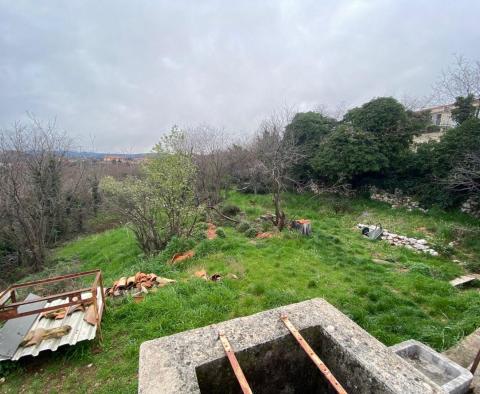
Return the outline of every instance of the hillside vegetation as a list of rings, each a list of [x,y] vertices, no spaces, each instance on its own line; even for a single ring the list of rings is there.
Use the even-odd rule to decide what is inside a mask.
[[[285,194],[284,206],[288,217],[312,219],[313,233],[311,237],[305,237],[286,229],[275,238],[260,240],[247,237],[232,227],[224,227],[226,237],[194,242],[196,257],[174,266],[166,263],[183,245],[175,238],[159,255],[146,259],[137,245],[133,233],[124,227],[78,239],[56,250],[55,259],[42,274],[46,276],[65,272],[101,268],[107,285],[122,276],[133,275],[136,271],[151,272],[174,279],[178,282],[147,295],[143,302],[137,304],[129,297],[109,300],[102,324],[103,342],[84,343],[1,368],[11,369],[0,389],[1,393],[54,393],[59,392],[136,393],[139,346],[144,341],[315,297],[322,297],[337,307],[370,333],[388,346],[413,337],[441,351],[449,347],[480,325],[480,294],[476,288],[457,290],[447,282],[469,269],[480,267],[480,222],[459,214],[452,215],[433,210],[426,214],[392,209],[386,204],[363,199],[345,200],[338,198]],[[355,224],[360,223],[381,223],[386,228],[397,233],[427,239],[441,254],[435,257],[392,246],[383,241],[372,242],[362,236]],[[271,196],[230,193],[226,203],[238,205],[251,220],[273,209]],[[192,274],[199,269],[221,274],[224,278],[220,282],[203,281]],[[382,265],[372,259],[386,260]],[[454,261],[468,262],[466,267]],[[447,246],[454,240],[454,247]]]

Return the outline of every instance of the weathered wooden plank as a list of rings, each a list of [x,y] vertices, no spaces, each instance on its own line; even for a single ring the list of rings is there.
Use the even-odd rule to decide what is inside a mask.
[[[465,275],[454,279],[449,282],[452,286],[456,287],[473,281],[478,279],[476,275]]]

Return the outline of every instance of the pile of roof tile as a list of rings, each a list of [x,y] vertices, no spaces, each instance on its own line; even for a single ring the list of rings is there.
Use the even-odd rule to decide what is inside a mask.
[[[115,281],[112,287],[106,289],[106,294],[110,296],[118,296],[123,295],[129,293],[133,294],[139,292],[148,293],[148,289],[155,287],[162,287],[176,281],[171,279],[160,277],[153,273],[147,274],[138,271],[135,275],[128,277],[121,277],[119,280]]]

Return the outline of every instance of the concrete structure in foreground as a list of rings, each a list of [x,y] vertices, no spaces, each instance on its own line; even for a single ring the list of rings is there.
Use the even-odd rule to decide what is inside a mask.
[[[415,340],[408,340],[389,348],[395,353],[409,362],[413,365],[421,372],[427,376],[443,388],[447,393],[454,394],[462,394],[467,392],[473,377],[470,371],[457,364],[424,344]]]
[[[286,314],[344,387],[350,393],[416,393],[444,393],[444,390],[369,334],[323,299],[317,298],[244,317],[150,341],[144,342],[140,349],[139,382],[139,394],[166,393],[239,393],[240,389],[218,337],[218,332],[223,332],[229,340],[254,393],[328,393],[332,392],[325,379],[294,339],[279,318],[281,314]]]

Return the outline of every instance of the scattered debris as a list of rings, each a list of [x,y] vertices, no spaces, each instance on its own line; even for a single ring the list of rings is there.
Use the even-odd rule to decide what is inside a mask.
[[[148,289],[155,287],[162,287],[176,281],[171,279],[160,277],[153,273],[147,274],[138,271],[134,276],[126,277],[121,278],[114,283],[112,287],[106,289],[106,294],[110,296],[120,296],[129,293],[136,296],[139,293],[148,293]]]
[[[381,225],[379,224],[377,224],[374,229],[369,229],[371,228],[367,227],[362,228],[362,235],[368,236],[367,237],[371,240],[375,240],[380,239],[383,233],[383,229]]]
[[[256,238],[259,239],[266,239],[271,238],[273,237],[273,233],[271,232],[264,232],[256,234]]]
[[[141,294],[137,294],[133,296],[134,300],[135,303],[139,303],[143,301],[144,298],[144,294],[140,293]]]
[[[207,280],[208,279],[207,272],[204,270],[199,270],[194,273],[194,276]]]
[[[71,331],[72,327],[68,325],[63,326],[49,329],[39,328],[29,331],[20,344],[21,347],[28,347],[40,344],[44,340],[54,338],[60,338],[67,334]]]
[[[372,187],[370,190],[370,198],[373,200],[389,203],[393,209],[400,208],[405,208],[409,211],[418,210],[424,213],[428,212],[428,210],[420,207],[419,202],[415,201],[415,200],[408,196],[404,196],[401,190],[397,189],[396,188],[395,193],[388,193],[382,190]]]
[[[296,220],[291,221],[291,228],[296,229],[302,234],[305,235],[310,235],[312,231],[311,226],[311,221],[307,219],[300,219]]]
[[[453,287],[455,287],[469,283],[473,281],[478,280],[480,279],[480,275],[476,274],[468,274],[470,275],[465,275],[454,279],[449,282]]]
[[[7,320],[0,330],[0,360],[10,360],[15,361],[26,356],[37,356],[42,352],[46,350],[56,351],[62,345],[75,345],[78,341],[93,340],[100,331],[100,324],[105,304],[101,270],[93,270],[84,272],[67,274],[61,276],[13,285],[6,289],[0,296],[0,320]],[[40,298],[30,293],[24,300],[19,290],[25,288],[34,288],[44,296]],[[64,280],[72,280],[73,289],[65,291]],[[45,317],[45,312],[57,311],[50,319]],[[53,319],[60,314],[64,315],[61,321]],[[68,311],[78,311],[78,313],[67,314]],[[88,276],[92,280],[88,286]]]
[[[219,281],[223,278],[222,277],[220,274],[216,273],[212,275],[211,274],[210,280],[214,281],[217,282],[215,281]]]
[[[194,276],[203,279],[207,281],[210,280],[216,282],[216,281],[220,281],[222,278],[222,276],[220,274],[216,273],[210,276],[207,274],[206,270],[199,270],[194,273]]]
[[[403,246],[409,249],[420,251],[427,253],[433,256],[437,256],[440,254],[429,246],[427,241],[424,239],[417,239],[395,234],[383,229],[382,233],[378,239],[387,240],[392,246]],[[378,226],[362,224],[358,224],[357,227],[362,230],[362,234],[367,235],[371,232],[375,230]],[[367,232],[364,230],[366,229],[370,230]]]
[[[195,254],[196,253],[192,250],[189,250],[189,251],[181,253],[177,253],[172,257],[171,262],[173,264],[180,262],[193,257]]]
[[[55,320],[63,320],[66,316],[70,315],[75,312],[81,311],[84,312],[84,321],[94,326],[96,323],[96,312],[93,303],[90,301],[84,303],[65,307],[50,311],[47,311],[40,314],[40,318],[43,318]]]
[[[208,227],[206,231],[206,233],[207,239],[212,240],[216,238],[217,238],[217,233],[215,224],[211,223],[208,223]]]

